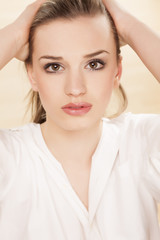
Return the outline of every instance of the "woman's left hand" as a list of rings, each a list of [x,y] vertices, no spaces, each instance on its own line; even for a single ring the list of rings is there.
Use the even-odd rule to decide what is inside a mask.
[[[127,13],[118,3],[116,0],[102,0],[103,3],[105,7],[110,13],[113,19],[117,29],[119,36],[120,41],[120,45],[122,46],[126,45],[126,42],[124,36],[124,31],[125,27],[124,25],[125,19],[124,21],[125,16]]]

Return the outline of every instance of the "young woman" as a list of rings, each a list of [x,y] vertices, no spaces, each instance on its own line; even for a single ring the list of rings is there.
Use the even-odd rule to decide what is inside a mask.
[[[120,90],[123,103],[119,112],[124,110],[126,105],[125,93],[120,85],[120,80],[122,68],[118,37],[114,23],[104,5],[108,8],[115,22],[121,39],[133,48],[156,78],[160,81],[160,73],[158,63],[160,56],[160,40],[158,36],[136,19],[124,11],[113,1],[103,1],[104,6],[100,0],[74,0],[70,1],[62,0],[51,0],[46,2],[37,10],[42,2],[38,1],[29,6],[19,18],[12,24],[1,30],[0,35],[1,56],[0,63],[0,69],[13,57],[17,57],[25,62],[32,89],[31,95],[33,111],[33,122],[17,129],[7,130],[1,130],[0,135],[0,239],[7,240],[40,240],[44,239],[93,240],[107,239],[112,240],[122,239],[147,240],[151,239],[158,240],[160,236],[156,205],[160,198],[160,116],[152,114],[143,115],[123,114],[111,120],[105,117],[105,112],[109,103],[112,92],[116,89]],[[150,48],[152,43],[154,50]]]

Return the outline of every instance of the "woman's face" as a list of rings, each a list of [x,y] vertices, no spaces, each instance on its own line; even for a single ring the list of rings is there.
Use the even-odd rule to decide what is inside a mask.
[[[83,129],[95,124],[100,121],[104,114],[110,99],[113,88],[118,86],[119,79],[121,74],[121,62],[117,63],[115,42],[111,30],[110,25],[104,16],[99,15],[95,17],[82,17],[72,20],[59,19],[38,27],[35,33],[34,43],[33,62],[32,66],[28,67],[28,73],[33,90],[39,92],[42,104],[46,111],[47,119],[47,123],[57,126],[66,130],[78,130]]]

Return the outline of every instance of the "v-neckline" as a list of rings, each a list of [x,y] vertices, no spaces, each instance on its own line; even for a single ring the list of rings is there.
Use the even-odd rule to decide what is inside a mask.
[[[40,124],[38,124],[38,131],[37,140],[40,144],[37,150],[40,153],[48,156],[43,159],[47,164],[47,168],[53,178],[58,181],[59,177],[61,178],[61,184],[58,184],[59,188],[60,188],[64,195],[70,203],[79,216],[79,217],[83,223],[85,222],[87,223],[92,221],[94,217],[98,203],[99,203],[103,190],[105,184],[109,176],[114,160],[116,157],[118,148],[117,143],[114,137],[109,142],[114,144],[109,151],[104,145],[104,150],[102,148],[107,138],[108,141],[108,137],[106,133],[106,129],[110,122],[110,120],[103,118],[103,122],[100,140],[94,153],[92,157],[92,161],[91,165],[89,185],[88,198],[88,211],[87,209],[73,188],[61,164],[54,156],[50,151],[47,146],[43,137]],[[108,164],[104,159],[106,154],[113,160],[110,161],[106,176],[102,177],[101,171],[104,171],[103,163]],[[97,172],[97,159],[99,159],[99,169]],[[98,193],[96,197],[95,196],[96,189]],[[100,180],[96,181],[97,178],[103,178]],[[45,161],[48,159],[50,161]],[[109,131],[109,126],[108,129]]]
[[[84,204],[81,200],[76,192],[72,186],[72,184],[71,184],[67,175],[62,165],[51,152],[48,147],[45,141],[43,136],[42,131],[40,124],[38,124],[38,128],[40,136],[39,141],[40,139],[42,146],[43,144],[43,147],[49,158],[50,159],[55,162],[53,163],[58,166],[57,167],[61,172],[65,178],[65,179],[68,183],[73,191],[74,193],[76,199],[77,197],[77,201],[79,201],[79,203],[86,214],[87,216],[89,213],[89,212]],[[103,118],[102,119],[102,126],[100,138],[96,148],[93,155],[92,154],[92,159],[94,155],[95,155],[99,148],[99,146],[101,143],[103,138],[104,132],[104,126],[105,124]],[[91,168],[92,170],[92,161],[91,163]],[[89,181],[89,186],[90,184],[90,179]],[[91,170],[90,171],[90,176],[91,174]],[[89,191],[88,192],[89,194]],[[89,206],[89,203],[88,204]]]
[[[68,180],[67,174],[66,174],[64,169],[62,165],[51,152],[48,147],[44,139],[41,128],[41,124],[36,124],[38,125],[38,129],[39,135],[38,141],[40,141],[42,145],[41,145],[47,154],[50,159],[52,159],[59,169],[61,169],[64,174],[67,178]],[[105,122],[104,124],[104,120],[102,117],[102,124],[101,135],[95,151],[93,155],[92,154],[92,159],[93,157],[96,153],[98,149],[100,144],[101,144],[103,138],[104,132]]]

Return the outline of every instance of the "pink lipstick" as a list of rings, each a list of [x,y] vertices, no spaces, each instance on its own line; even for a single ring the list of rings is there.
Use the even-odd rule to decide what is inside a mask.
[[[82,102],[80,103],[70,103],[62,107],[62,110],[66,113],[73,116],[81,116],[89,112],[92,107],[92,105],[88,103]]]

